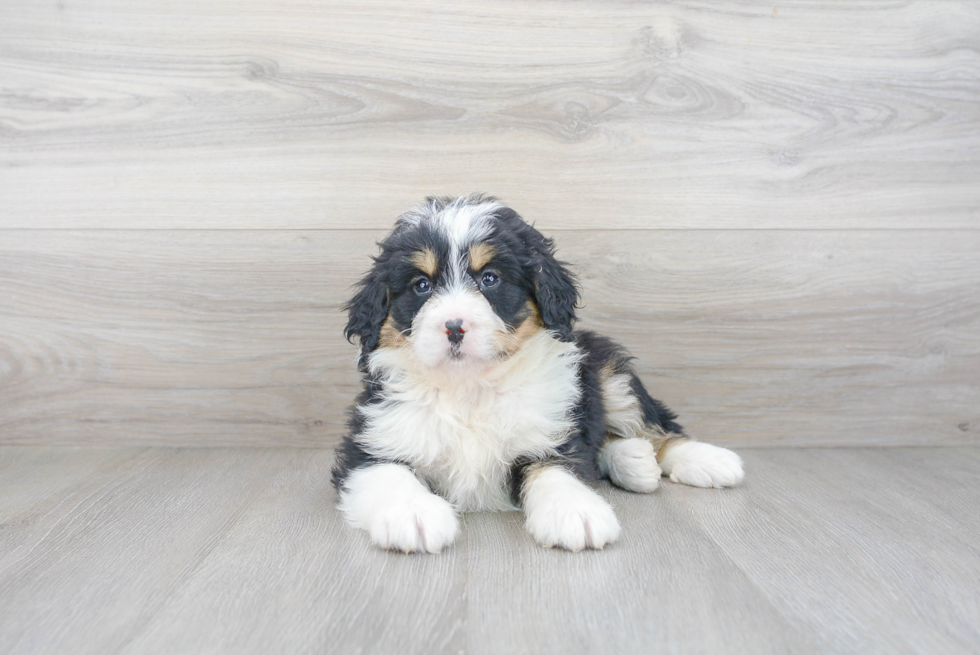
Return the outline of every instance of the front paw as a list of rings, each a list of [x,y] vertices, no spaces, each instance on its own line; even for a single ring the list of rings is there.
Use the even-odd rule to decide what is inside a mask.
[[[426,492],[426,496],[418,496],[409,503],[397,503],[378,512],[369,527],[372,542],[384,549],[401,551],[406,553],[417,552],[437,553],[454,542],[459,530],[459,523],[452,505],[439,496]]]
[[[527,529],[536,542],[547,547],[559,547],[576,552],[585,548],[601,549],[616,540],[620,533],[620,524],[608,503],[569,472],[559,467],[549,467],[536,474],[523,495]]]
[[[666,453],[660,465],[671,481],[704,488],[720,488],[736,486],[744,479],[743,465],[739,456],[731,450],[696,441],[685,441],[671,447]]]
[[[459,524],[453,505],[426,489],[408,468],[393,462],[357,469],[350,474],[340,495],[339,508],[353,526],[367,531],[373,543],[383,548],[407,552],[438,552],[454,542],[459,530]]]

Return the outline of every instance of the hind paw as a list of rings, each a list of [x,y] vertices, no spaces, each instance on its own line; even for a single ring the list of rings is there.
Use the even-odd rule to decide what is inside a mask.
[[[600,451],[600,467],[603,473],[607,475],[614,484],[624,489],[640,493],[651,493],[659,487],[662,474],[661,468],[657,461],[653,446],[648,440],[640,438],[628,438],[624,439],[611,439],[604,444]]]
[[[669,477],[671,481],[704,488],[721,488],[735,486],[744,480],[744,473],[742,461],[738,455],[730,450],[704,443],[692,441],[685,441],[669,448],[660,463],[663,470]]]

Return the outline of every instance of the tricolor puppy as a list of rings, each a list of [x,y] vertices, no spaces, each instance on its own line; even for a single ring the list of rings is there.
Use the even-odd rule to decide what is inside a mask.
[[[346,308],[350,315],[345,334],[359,339],[363,390],[352,410],[348,433],[339,448],[333,476],[340,508],[351,524],[368,532],[376,545],[393,550],[437,552],[454,542],[459,530],[458,512],[522,508],[529,533],[539,544],[569,549],[602,548],[618,539],[620,526],[610,506],[589,484],[604,476],[621,488],[645,494],[657,489],[663,474],[673,481],[701,487],[729,487],[743,479],[742,460],[732,451],[695,441],[684,435],[670,410],[648,395],[623,348],[596,333],[573,330],[578,291],[570,272],[554,255],[554,245],[516,213],[487,196],[464,198],[432,198],[400,217]]]

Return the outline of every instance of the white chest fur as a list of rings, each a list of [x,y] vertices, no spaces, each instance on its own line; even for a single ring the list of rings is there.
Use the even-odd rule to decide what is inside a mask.
[[[359,408],[366,419],[366,427],[357,440],[373,455],[407,462],[460,511],[512,509],[508,484],[511,464],[524,454],[542,457],[555,453],[558,446],[566,440],[573,427],[572,411],[580,395],[577,374],[581,354],[574,345],[557,341],[543,331],[528,340],[516,354],[489,369],[446,376],[420,366],[403,349],[381,349],[372,354],[369,364],[373,372],[383,377],[382,401]]]

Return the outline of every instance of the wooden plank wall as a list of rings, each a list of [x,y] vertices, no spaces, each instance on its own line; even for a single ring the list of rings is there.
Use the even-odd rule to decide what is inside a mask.
[[[650,388],[680,412],[690,432],[730,446],[977,444],[980,431],[980,4],[971,2],[597,2],[342,2],[182,0],[7,0],[0,4],[0,444],[330,445],[336,441],[357,382],[339,308],[393,217],[427,194],[493,192],[557,239],[562,257],[575,264],[585,291],[582,323],[618,338],[637,354]]]

